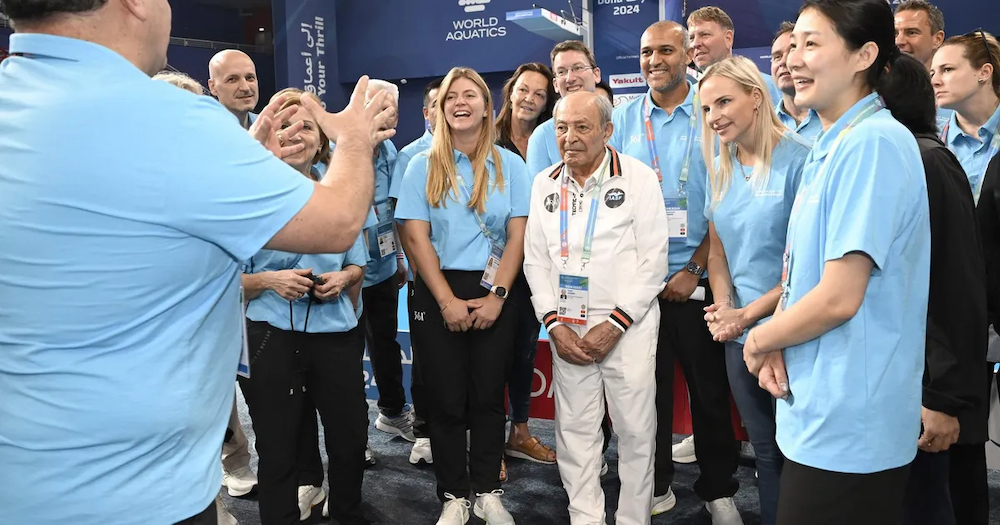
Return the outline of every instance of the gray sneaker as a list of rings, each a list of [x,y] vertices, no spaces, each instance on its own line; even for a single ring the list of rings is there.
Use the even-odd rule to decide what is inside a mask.
[[[396,416],[390,417],[380,413],[375,423],[376,429],[391,434],[397,435],[411,442],[415,442],[416,439],[413,433],[413,412],[408,408]]]

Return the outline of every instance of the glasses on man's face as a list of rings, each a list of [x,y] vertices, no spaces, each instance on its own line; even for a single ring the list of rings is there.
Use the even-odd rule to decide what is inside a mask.
[[[558,78],[562,78],[566,77],[570,74],[578,75],[586,71],[594,69],[594,67],[587,65],[579,64],[571,67],[572,68],[566,69],[560,68],[555,71],[555,76]]]

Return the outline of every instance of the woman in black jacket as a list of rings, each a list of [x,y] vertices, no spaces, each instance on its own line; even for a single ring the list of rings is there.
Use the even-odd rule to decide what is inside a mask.
[[[913,71],[912,79],[893,75],[893,81],[879,90],[889,107],[914,107],[907,115],[893,115],[917,137],[926,174],[931,224],[931,263],[922,416],[923,430],[918,443],[920,450],[911,468],[902,524],[953,525],[957,523],[987,523],[988,503],[984,445],[987,438],[988,394],[991,369],[986,361],[987,327],[986,267],[973,199],[964,170],[956,158],[937,137],[936,130],[934,95],[929,75],[917,68],[904,68]],[[917,60],[905,54],[897,60]],[[969,513],[983,514],[972,519]]]

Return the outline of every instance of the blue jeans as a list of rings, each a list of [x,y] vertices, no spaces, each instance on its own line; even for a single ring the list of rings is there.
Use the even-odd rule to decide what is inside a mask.
[[[767,391],[759,387],[758,380],[749,372],[743,359],[743,344],[734,341],[725,343],[727,373],[732,393],[742,420],[755,451],[762,525],[774,525],[776,521],[780,481],[784,458],[776,443],[775,400]]]

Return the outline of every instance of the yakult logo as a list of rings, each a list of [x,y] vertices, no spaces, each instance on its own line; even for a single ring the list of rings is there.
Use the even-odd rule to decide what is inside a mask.
[[[642,87],[646,85],[645,80],[641,73],[635,73],[631,74],[611,75],[609,77],[609,82],[612,88],[619,88]]]
[[[464,8],[465,12],[469,13],[480,12],[485,10],[485,4],[489,4],[491,0],[459,0],[459,6]]]

